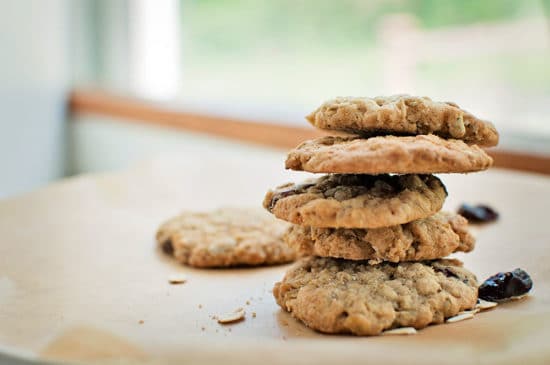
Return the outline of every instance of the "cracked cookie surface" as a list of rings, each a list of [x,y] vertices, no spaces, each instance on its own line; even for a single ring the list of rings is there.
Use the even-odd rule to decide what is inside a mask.
[[[321,129],[343,131],[355,134],[368,135],[404,134],[406,135],[435,134],[443,138],[461,139],[467,143],[488,147],[498,145],[499,135],[492,123],[478,118],[451,102],[436,102],[427,97],[419,97],[407,95],[393,95],[393,96],[369,98],[365,97],[339,97],[325,102],[316,110],[306,117],[311,124]]]
[[[440,210],[447,195],[444,185],[438,178],[432,175],[376,175],[330,174],[301,184],[288,183],[268,192],[263,203],[264,207],[273,213],[276,217],[296,224],[315,227],[342,228],[377,228],[402,224],[433,215]]]
[[[462,263],[457,260],[441,260],[420,262],[386,263],[375,265],[369,265],[365,262],[328,258],[308,257],[300,260],[288,271],[282,281],[275,284],[273,294],[278,304],[296,318],[317,331],[328,333],[351,333],[357,335],[376,335],[387,329],[406,327],[423,328],[431,324],[442,323],[447,318],[474,307],[477,301],[477,283],[475,275],[462,267]]]
[[[326,257],[333,257],[351,260],[367,260],[371,265],[384,261],[394,262],[432,260],[444,257],[458,251],[469,252],[473,250],[475,245],[475,239],[468,231],[468,221],[460,215],[446,212],[439,212],[432,216],[401,225],[371,229],[321,228],[293,225],[285,235],[284,240],[291,247],[304,256],[312,255]]]
[[[156,235],[157,244],[167,253],[171,255],[178,261],[184,264],[197,267],[222,267],[278,264],[292,261],[297,258],[297,252],[283,243],[283,235],[289,227],[288,223],[275,219],[260,208],[232,208],[228,207],[210,212],[185,212],[167,221],[160,226]]]
[[[417,136],[387,136],[364,138],[357,136],[328,136],[305,141],[289,152],[284,166],[288,169],[318,173],[337,173],[382,174],[387,173],[404,174],[415,173],[419,174],[438,173],[462,173],[480,171],[489,168],[493,162],[492,158],[478,146],[474,145],[470,146],[459,140],[446,140],[434,135],[421,135]]]

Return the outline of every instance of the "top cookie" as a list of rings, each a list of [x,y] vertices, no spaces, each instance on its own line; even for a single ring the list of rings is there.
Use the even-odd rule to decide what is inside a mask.
[[[460,139],[469,144],[475,144],[488,147],[498,145],[499,135],[492,123],[479,119],[452,102],[436,102],[427,97],[418,97],[407,95],[392,95],[394,96],[369,98],[365,97],[340,97],[326,102],[305,118],[313,125],[322,129],[342,131],[369,136],[393,134],[406,135],[435,134],[444,138]]]
[[[434,135],[403,136],[402,137],[390,136],[363,138],[356,136],[340,137],[328,136],[306,141],[289,152],[285,165],[287,169],[302,170],[317,173],[342,173],[375,174],[393,173],[400,174],[463,173],[485,170],[491,166],[493,161],[481,148],[475,145],[470,146],[459,140],[446,140]]]
[[[287,263],[297,258],[297,253],[283,242],[283,236],[288,227],[286,222],[275,219],[260,208],[223,208],[212,212],[184,212],[161,225],[157,232],[156,237],[159,246],[167,253],[172,255],[181,263],[197,267],[223,267],[241,265],[253,265]]]

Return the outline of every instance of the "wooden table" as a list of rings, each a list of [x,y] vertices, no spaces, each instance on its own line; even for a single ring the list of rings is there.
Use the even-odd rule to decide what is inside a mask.
[[[496,272],[521,267],[531,273],[536,287],[527,299],[502,305],[469,321],[430,327],[413,336],[404,337],[392,336],[366,338],[320,335],[308,329],[280,310],[270,293],[273,283],[281,278],[288,266],[265,268],[225,270],[197,270],[178,265],[155,249],[154,232],[161,221],[183,209],[209,209],[224,205],[259,205],[266,190],[289,179],[304,176],[282,170],[283,153],[277,161],[251,157],[246,160],[227,160],[222,157],[202,160],[198,157],[166,158],[148,162],[121,173],[82,176],[65,180],[38,191],[0,203],[0,346],[4,352],[28,359],[74,360],[109,363],[122,358],[129,363],[182,362],[268,364],[272,363],[363,364],[368,362],[390,364],[421,362],[425,364],[460,363],[550,363],[550,219],[550,178],[495,169],[483,173],[464,175],[440,175],[450,193],[445,206],[453,211],[461,202],[488,203],[502,214],[498,223],[473,228],[478,240],[474,253],[457,256],[482,279]],[[230,311],[243,306],[248,313],[244,322],[228,326],[220,325],[210,316]],[[189,277],[184,285],[168,285],[169,274],[182,272]]]

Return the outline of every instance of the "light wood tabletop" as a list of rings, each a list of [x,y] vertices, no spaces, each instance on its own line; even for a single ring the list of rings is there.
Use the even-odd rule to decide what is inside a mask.
[[[148,161],[119,173],[86,175],[67,179],[32,193],[0,202],[0,347],[4,352],[27,358],[109,363],[124,360],[130,363],[187,362],[258,364],[280,363],[355,364],[368,362],[390,364],[420,362],[425,364],[458,363],[542,363],[550,361],[550,349],[547,345],[550,334],[550,236],[548,226],[548,208],[550,204],[550,177],[497,169],[475,174],[439,175],[450,191],[445,207],[453,211],[463,202],[490,204],[502,215],[498,222],[472,228],[477,238],[477,247],[471,254],[457,256],[482,280],[495,273],[521,267],[532,275],[535,285],[529,298],[501,305],[468,321],[429,327],[412,336],[389,336],[364,338],[318,334],[301,325],[276,305],[271,293],[274,282],[281,278],[288,266],[243,269],[199,270],[178,265],[155,248],[154,235],[159,222],[182,210],[206,210],[227,205],[260,205],[266,190],[290,179],[302,179],[306,174],[284,172],[282,152],[280,158],[227,159],[223,157],[173,156]],[[221,326],[211,317],[239,308],[246,308],[246,320],[232,325]],[[184,273],[189,280],[183,285],[169,285],[168,276],[175,273]]]

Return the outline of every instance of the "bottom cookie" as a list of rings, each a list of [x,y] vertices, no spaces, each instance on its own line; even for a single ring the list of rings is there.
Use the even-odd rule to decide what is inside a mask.
[[[282,281],[274,285],[273,293],[278,304],[284,309],[311,328],[324,333],[349,333],[357,335],[378,335],[384,330],[403,327],[423,328],[431,324],[440,323],[464,310],[472,308],[477,304],[477,283],[475,275],[462,267],[462,263],[457,260],[440,260],[419,262],[385,263],[370,265],[364,261],[352,261],[330,258],[308,257],[301,260],[287,272]]]

